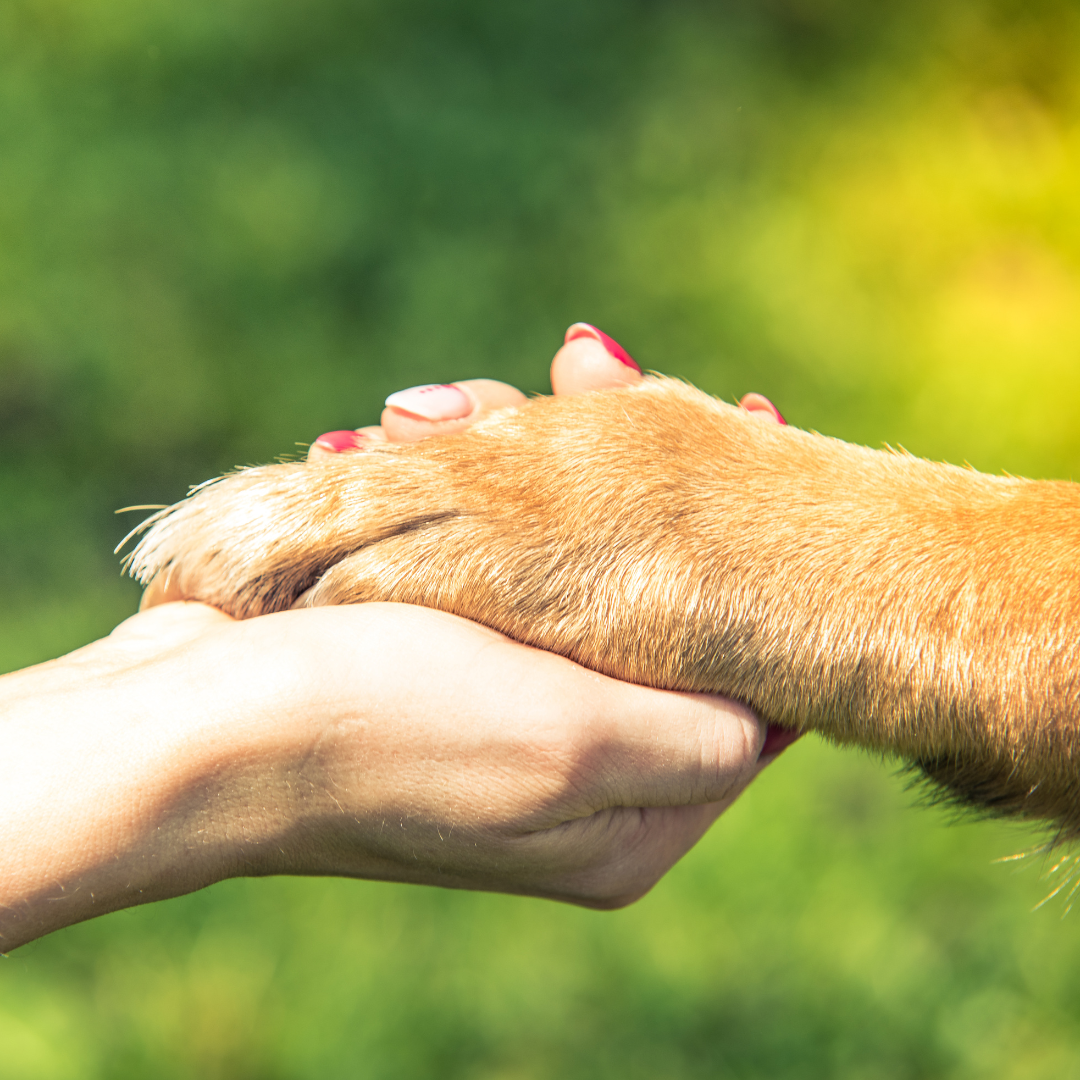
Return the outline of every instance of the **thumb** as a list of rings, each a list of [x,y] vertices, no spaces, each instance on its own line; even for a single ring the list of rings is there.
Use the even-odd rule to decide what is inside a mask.
[[[657,690],[607,679],[602,703],[589,722],[583,756],[593,777],[590,807],[593,811],[615,807],[668,807],[700,805],[722,801],[741,790],[756,774],[766,728],[747,706],[713,695]]]
[[[520,838],[545,865],[560,867],[544,891],[553,897],[598,908],[621,907],[643,896],[701,837],[761,769],[757,761],[764,741],[764,727],[749,709],[737,703],[709,695],[667,692],[604,680],[602,713],[591,719],[574,753],[578,773],[570,787],[574,796],[561,804],[561,821]]]

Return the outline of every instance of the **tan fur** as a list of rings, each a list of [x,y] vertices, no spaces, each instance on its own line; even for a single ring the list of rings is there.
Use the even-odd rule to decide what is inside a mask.
[[[610,675],[658,687],[717,692],[745,701],[770,722],[901,756],[969,805],[1049,822],[1063,838],[1080,834],[1078,631],[1080,627],[1080,485],[995,477],[769,424],[672,380],[651,377],[637,387],[575,397],[541,399],[452,437],[239,471],[158,516],[132,555],[132,572],[144,583],[166,573],[172,594],[207,601],[243,618],[293,606],[388,600],[426,605],[456,613]]]

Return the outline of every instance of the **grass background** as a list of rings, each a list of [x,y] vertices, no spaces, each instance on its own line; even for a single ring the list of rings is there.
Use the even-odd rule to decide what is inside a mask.
[[[586,318],[615,335],[647,366],[684,376],[729,400],[751,388],[770,394],[793,423],[854,440],[1025,475],[1075,477],[1080,459],[1080,7],[1066,0],[620,0],[307,0],[4,0],[0,23],[0,671],[47,659],[105,632],[138,602],[110,551],[125,529],[114,507],[179,498],[188,485],[238,463],[269,460],[326,430],[373,421],[387,392],[414,383],[487,375],[540,391],[565,325]],[[1080,923],[1059,900],[1030,911],[1049,890],[1045,860],[993,864],[1031,844],[1023,832],[917,810],[888,765],[806,741],[785,755],[647,899],[622,913],[596,914],[528,900],[343,881],[245,880],[64,931],[0,960],[0,1078],[648,1077],[1066,1080],[1080,1076]]]

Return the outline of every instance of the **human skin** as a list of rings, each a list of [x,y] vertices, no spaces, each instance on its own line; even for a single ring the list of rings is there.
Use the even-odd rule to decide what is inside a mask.
[[[0,952],[98,914],[194,891],[230,877],[277,874],[337,875],[519,893],[603,908],[625,905],[650,889],[774,756],[754,715],[743,706],[707,695],[664,692],[618,682],[445,613],[406,605],[374,604],[290,611],[241,622],[201,603],[159,603],[122,623],[110,636],[56,660],[0,678],[0,719],[6,778],[0,792],[4,855],[0,873]],[[595,388],[607,365],[615,386],[634,376],[595,351],[590,341],[572,342],[557,356],[552,381],[563,392]],[[464,383],[473,410],[445,424],[464,426],[491,409],[513,403],[510,387]],[[369,437],[404,441],[438,433],[401,410],[390,410]]]
[[[535,401],[450,437],[402,447],[382,446],[324,461],[241,469],[155,516],[131,556],[131,571],[143,582],[165,577],[178,597],[214,603],[240,619],[295,607],[387,601],[425,605],[463,617],[616,678],[660,688],[723,694],[747,703],[772,725],[899,758],[924,777],[931,795],[985,814],[1035,822],[1051,844],[1080,837],[1080,719],[1080,484],[995,476],[761,421],[680,381],[653,376],[617,390]]]

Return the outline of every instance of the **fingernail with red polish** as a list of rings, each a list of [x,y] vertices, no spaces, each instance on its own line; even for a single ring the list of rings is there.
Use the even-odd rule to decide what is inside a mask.
[[[386,406],[394,408],[418,418],[433,421],[441,421],[466,418],[473,410],[473,403],[465,393],[457,387],[450,385],[431,384],[409,388],[390,395],[386,400]]]
[[[617,342],[594,326],[584,323],[575,323],[566,332],[563,343],[568,343],[576,339],[584,337],[590,337],[600,342],[608,353],[627,366],[639,372],[641,368],[625,349]]]
[[[765,739],[759,755],[759,761],[776,756],[801,737],[802,733],[789,729],[782,728],[770,723],[767,727]]]
[[[748,412],[761,414],[765,417],[769,417],[777,423],[786,426],[787,422],[774,404],[763,395],[753,392],[743,396],[739,403],[740,407]]]
[[[351,430],[341,430],[325,433],[315,440],[315,445],[323,449],[334,453],[355,449],[367,442],[367,437],[359,432]]]

